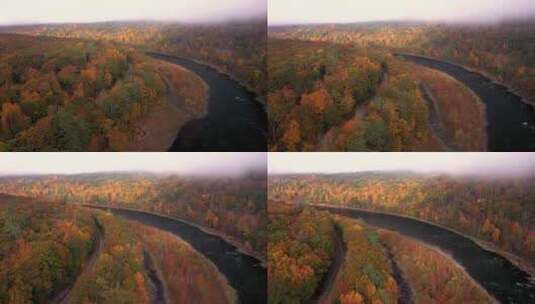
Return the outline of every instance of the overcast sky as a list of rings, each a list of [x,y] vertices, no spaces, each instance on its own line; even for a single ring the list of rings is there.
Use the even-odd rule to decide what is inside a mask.
[[[268,21],[270,25],[313,23],[343,23],[369,21],[406,20],[451,21],[492,21],[512,17],[520,17],[535,16],[535,0],[312,0],[268,0],[268,7],[269,14]]]
[[[212,175],[236,175],[246,171],[261,169],[266,171],[267,153],[0,153],[0,175],[25,174],[62,174],[104,172],[139,171],[162,173],[170,173]]]
[[[376,153],[270,153],[268,160],[269,174],[292,173],[334,173],[368,171],[393,171],[406,170],[425,173],[431,172],[467,175],[480,175],[492,177],[498,175],[515,175],[522,176],[535,173],[535,153],[385,153],[380,152]]]
[[[20,24],[62,22],[91,22],[121,20],[137,20],[142,19],[190,22],[217,22],[231,19],[257,17],[266,15],[266,0],[0,0],[0,24]]]

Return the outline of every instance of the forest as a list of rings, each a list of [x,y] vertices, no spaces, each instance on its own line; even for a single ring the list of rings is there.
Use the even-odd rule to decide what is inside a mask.
[[[431,303],[494,303],[493,299],[478,285],[450,258],[433,248],[395,232],[370,226],[365,222],[316,210],[304,204],[288,203],[281,201],[269,201],[268,206],[269,219],[268,232],[269,236],[268,251],[268,303],[309,303],[313,301],[320,303],[354,304],[375,303],[414,303],[418,304]],[[341,233],[344,249],[342,261],[339,265],[334,261],[333,250],[337,228]],[[327,272],[332,267],[339,268],[332,284],[325,289]]]
[[[204,116],[206,112],[207,87],[201,79],[186,70],[150,59],[134,48],[119,46],[113,43],[84,40],[25,36],[10,34],[0,34],[0,151],[109,151],[154,150],[165,151],[172,143],[179,128],[189,120]],[[181,88],[176,95],[178,103],[174,105],[169,104],[169,84]],[[146,136],[155,130],[161,131],[162,136]]]
[[[334,222],[327,212],[319,212],[311,208],[303,209],[282,203],[269,201],[268,206],[268,214],[269,218],[268,229],[268,303],[306,303],[312,298],[328,268],[331,263],[334,249],[333,240]]]
[[[317,203],[356,207],[365,209],[390,212],[409,216],[428,221],[447,227],[491,244],[495,248],[512,254],[526,261],[529,266],[535,258],[535,223],[532,218],[535,213],[535,190],[533,186],[535,180],[533,176],[520,178],[508,177],[485,178],[472,176],[454,176],[434,174],[420,174],[408,172],[365,172],[356,173],[325,175],[313,174],[294,176],[274,176],[269,179],[268,196],[270,200],[281,200],[290,202]]]
[[[235,303],[235,293],[214,265],[179,238],[168,233],[117,217],[104,211],[98,211],[64,203],[9,196],[2,194],[0,198],[0,281],[0,303],[154,303],[156,299],[164,297],[168,303],[212,303],[216,298],[219,303]],[[154,276],[159,276],[166,291],[163,295],[155,285]]]
[[[385,50],[354,44],[339,44],[326,39],[318,39],[306,35],[307,31],[295,31],[291,29],[270,32],[268,40],[268,83],[269,147],[270,151],[475,151],[486,150],[485,108],[479,98],[459,82],[444,74],[401,60]],[[433,118],[430,112],[435,109],[438,118]]]
[[[196,177],[134,173],[114,174],[99,173],[76,175],[27,176],[0,178],[0,193],[58,201],[76,204],[90,204],[138,209],[178,218],[205,227],[225,236],[237,243],[244,250],[263,260],[265,256],[266,241],[265,237],[266,215],[266,180],[265,173],[251,172],[244,176],[234,177]]]
[[[267,54],[266,49],[266,20],[253,20],[246,21],[236,21],[225,23],[203,24],[189,24],[162,22],[110,22],[87,24],[76,24],[17,26],[5,27],[3,31],[35,36],[49,36],[63,38],[77,38],[87,40],[116,42],[123,45],[134,46],[140,50],[145,51],[160,52],[195,59],[212,65],[224,72],[235,77],[260,97],[265,96],[265,84],[266,76],[265,67]]]
[[[358,45],[368,49],[384,49],[396,52],[405,52],[424,55],[454,62],[484,73],[501,82],[506,83],[532,103],[535,99],[535,43],[531,37],[535,27],[533,20],[507,21],[484,24],[458,24],[436,23],[402,22],[371,22],[335,25],[299,26],[278,27],[270,30],[270,35],[277,38],[332,42],[339,44]]]

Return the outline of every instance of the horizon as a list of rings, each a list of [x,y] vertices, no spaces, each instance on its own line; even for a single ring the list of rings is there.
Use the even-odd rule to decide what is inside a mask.
[[[401,172],[419,174],[442,174],[455,176],[506,177],[535,177],[535,153],[498,153],[486,152],[482,153],[472,152],[465,153],[453,152],[438,153],[414,152],[410,153],[396,152],[391,153],[375,152],[368,153],[350,152],[307,152],[309,153],[270,154],[268,161],[268,176],[285,175],[323,174],[328,175],[362,173],[392,173]]]
[[[414,19],[400,19],[384,20],[380,19],[363,21],[335,22],[300,23],[274,24],[268,24],[268,28],[289,27],[308,27],[333,26],[356,25],[368,25],[372,24],[395,25],[447,25],[478,26],[512,24],[520,24],[531,23],[535,24],[535,13],[533,17],[519,18],[511,18],[493,21],[449,21]]]
[[[147,173],[165,175],[169,174],[195,176],[216,176],[220,177],[231,176],[239,176],[260,170],[266,170],[267,164],[267,153],[261,152],[246,153],[242,152],[233,152],[181,153],[144,153],[130,152],[118,154],[113,152],[107,153],[68,153],[54,152],[22,153],[12,153],[6,152],[0,159],[0,176],[63,175],[140,173]]]
[[[156,20],[166,22],[207,23],[216,23],[263,17],[267,16],[267,5],[265,0],[227,0],[223,3],[217,0],[184,0],[180,1],[168,0],[128,0],[117,1],[95,0],[90,1],[84,0],[52,0],[46,1],[24,0],[4,0],[0,8],[0,26],[32,25],[43,24],[62,24],[93,23],[123,21]]]
[[[142,23],[164,25],[221,25],[260,22],[267,20],[266,16],[251,16],[253,17],[234,19],[207,21],[195,21],[187,22],[189,21],[171,20],[145,19],[127,19],[123,20],[119,19],[114,19],[99,21],[94,21],[80,22],[76,21],[70,22],[55,22],[33,23],[4,24],[0,23],[0,27],[21,27],[44,26],[54,26],[77,25],[89,25],[116,24],[138,24]]]

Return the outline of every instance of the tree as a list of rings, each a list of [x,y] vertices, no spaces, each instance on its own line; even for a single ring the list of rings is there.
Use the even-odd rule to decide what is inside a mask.
[[[290,151],[296,151],[301,140],[301,135],[300,126],[299,122],[294,119],[292,119],[289,124],[283,136],[282,141],[286,146],[286,148]]]
[[[53,118],[51,124],[52,132],[54,135],[54,141],[53,146],[59,150],[74,151],[85,151],[89,142],[90,136],[88,128],[84,119],[75,116],[70,112],[62,108],[60,108]]]
[[[29,119],[23,114],[19,105],[8,101],[2,105],[1,125],[3,134],[7,137],[12,137],[19,132],[29,126]]]

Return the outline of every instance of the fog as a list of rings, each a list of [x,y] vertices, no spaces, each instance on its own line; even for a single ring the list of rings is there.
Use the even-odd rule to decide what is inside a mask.
[[[0,25],[46,23],[92,22],[111,21],[148,20],[191,22],[220,22],[238,19],[261,17],[266,18],[266,0],[139,0],[0,0]]]
[[[455,175],[466,175],[488,177],[505,177],[535,175],[535,153],[382,153],[270,153],[268,160],[268,174],[301,173],[344,173],[370,171],[411,171],[419,173],[441,173]]]
[[[184,175],[219,176],[234,176],[253,171],[265,172],[267,164],[267,153],[3,153],[0,157],[0,175],[49,174],[70,174],[104,172],[139,172],[168,173]]]
[[[487,22],[500,21],[504,19],[535,17],[535,1],[531,0],[441,0],[437,1],[427,0],[340,0],[319,1],[298,0],[268,0],[268,25],[302,24],[313,23],[344,23],[374,21],[406,20],[450,22]]]

